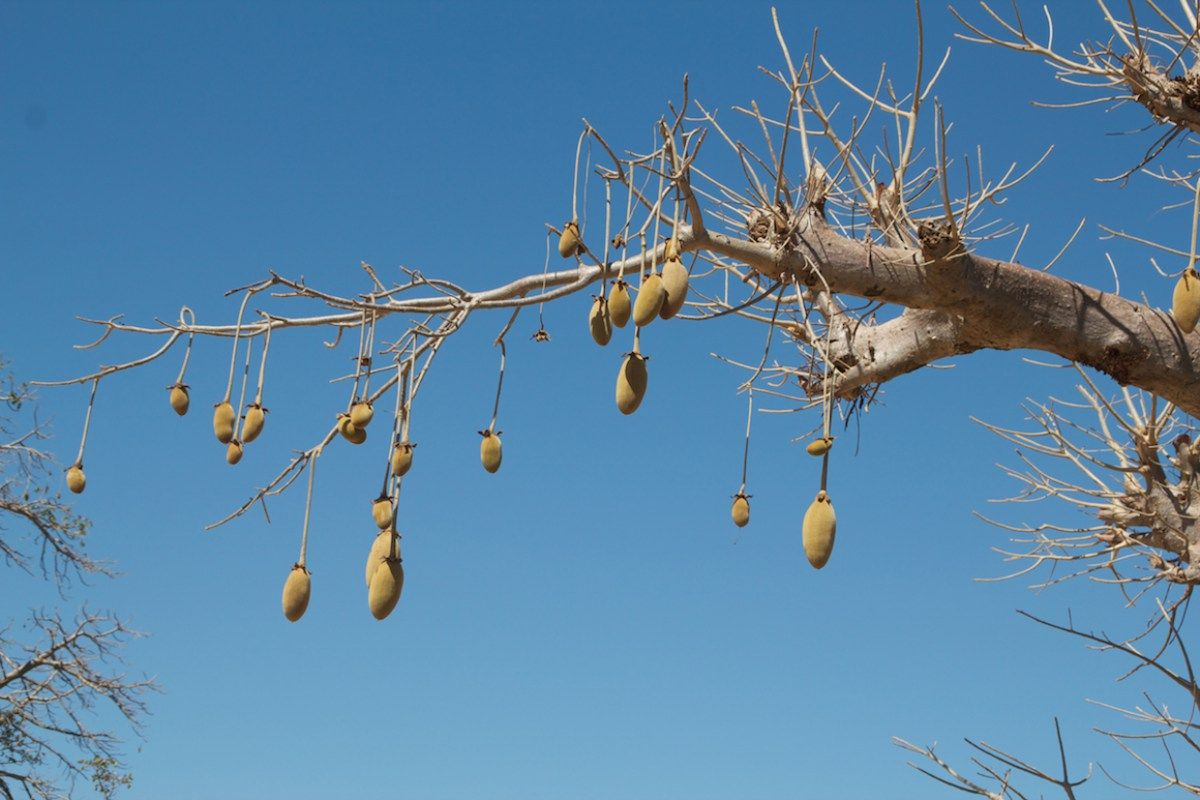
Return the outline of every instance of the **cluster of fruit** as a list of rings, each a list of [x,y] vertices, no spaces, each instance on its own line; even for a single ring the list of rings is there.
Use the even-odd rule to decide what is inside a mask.
[[[626,354],[618,373],[616,385],[616,404],[621,413],[628,415],[635,412],[644,398],[648,382],[647,357],[640,352],[640,330],[658,318],[671,319],[684,307],[688,292],[689,274],[681,260],[678,239],[673,235],[664,246],[661,276],[652,262],[648,273],[644,274],[634,302],[630,304],[628,283],[620,278],[613,282],[607,298],[603,292],[595,297],[587,319],[590,333],[597,345],[606,346],[611,339],[614,326],[622,328],[632,319],[636,327],[633,350]],[[822,487],[804,516],[802,540],[806,556],[813,567],[820,569],[827,563],[832,552],[836,528],[836,516],[826,490]],[[577,219],[565,223],[557,249],[562,258],[578,257],[587,250],[581,239]],[[737,527],[748,525],[750,515],[749,496],[740,490],[734,497],[730,516]],[[810,455],[827,458],[834,439],[826,434],[812,442],[805,448]],[[1200,298],[1196,304],[1200,316]]]

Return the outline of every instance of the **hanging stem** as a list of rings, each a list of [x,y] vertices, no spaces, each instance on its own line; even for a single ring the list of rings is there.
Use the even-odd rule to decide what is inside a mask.
[[[356,359],[356,370],[355,377],[350,398],[346,409],[348,414],[354,402],[358,397],[359,387],[362,374],[363,349],[365,342],[365,338],[367,319],[367,313],[364,309],[360,326],[360,334],[357,354]]]
[[[176,381],[176,385],[182,385],[184,381],[185,375],[189,360],[195,333],[191,329],[188,340],[182,364]],[[195,322],[195,315],[189,307],[183,306],[180,312],[180,324],[189,328],[194,328]],[[191,322],[183,320],[185,313],[189,316]]]
[[[311,451],[309,457],[309,473],[307,487],[302,535],[299,557],[297,564],[304,569],[306,565],[306,556],[313,489],[317,460],[321,452],[321,446]]]
[[[545,244],[546,245],[542,287],[541,290],[543,296],[545,295],[549,261],[550,259],[550,234],[547,233]],[[538,308],[539,318],[539,330],[544,330],[544,320],[543,313],[545,300],[543,299],[539,304]]]
[[[252,359],[252,354],[253,340],[247,340],[247,348],[239,400],[234,421],[235,433],[234,438],[237,442],[241,440],[239,434],[244,428],[244,404],[247,388],[249,371]]]
[[[663,188],[665,179],[666,161],[665,146],[660,156],[660,166],[658,178],[657,201],[654,216],[654,224],[653,243],[655,249],[659,241],[661,221],[661,214],[657,211],[661,206],[663,195]],[[652,270],[657,263],[657,259],[652,259]],[[657,134],[655,139],[657,142]]]
[[[747,411],[741,482],[738,494],[744,494],[747,482],[748,462],[748,456],[750,443],[752,414],[753,410],[753,390],[751,387],[748,391]]]
[[[83,426],[81,440],[75,464],[82,465],[86,443],[90,425],[90,420],[94,404],[99,383],[99,377],[92,380],[92,388],[85,414],[85,418]]]
[[[369,397],[370,392],[369,390],[371,375],[371,367],[374,350],[376,320],[377,318],[376,313],[372,310],[367,338],[366,347],[364,352],[360,354],[360,371],[365,365],[365,375],[363,379],[363,383],[361,395],[364,400]]]
[[[625,264],[628,256],[628,235],[631,227],[632,219],[632,204],[634,192],[633,183],[633,161],[629,162],[629,182],[627,194],[627,202],[625,218],[625,223],[622,236],[622,256],[618,279],[623,280]]]
[[[229,372],[224,402],[229,402],[231,398],[235,372],[236,358],[240,338],[242,330],[242,322],[245,309],[250,298],[254,294],[254,289],[247,289],[240,306],[236,323],[234,340],[231,355]]]
[[[398,443],[405,440],[400,433],[405,427],[403,419],[407,417],[405,399],[408,393],[409,375],[412,362],[407,359],[397,361],[398,378],[392,429],[391,444],[388,451],[381,494],[396,497],[401,480],[400,476],[395,476],[389,493],[389,480],[392,476],[391,469],[392,453]]]
[[[488,429],[488,431],[494,433],[500,402],[506,362],[506,348],[503,338],[498,341],[501,351],[499,375],[492,416]]]
[[[604,245],[602,262],[604,269],[602,273],[602,279],[601,296],[607,295],[607,287],[609,263],[611,228],[611,182],[606,180],[604,184],[605,188],[605,216]]]
[[[264,347],[261,356],[257,387],[255,400],[255,404],[261,406],[262,404],[265,375],[265,371],[273,327],[268,317],[268,323],[265,334]]]
[[[579,164],[583,141],[588,134],[586,127],[581,133],[577,143],[574,167],[572,193],[572,221],[578,220],[577,207],[577,197]]]
[[[579,222],[581,239],[587,224],[588,184],[589,184],[591,169],[591,158],[592,142],[590,136],[587,140],[587,154],[586,161],[583,200],[583,206],[582,217]]]
[[[405,394],[401,408],[402,419],[400,435],[404,441],[408,441],[412,401],[413,401],[416,387],[413,378],[413,372],[415,368],[417,355],[416,346],[414,341],[413,351],[408,360],[404,374]]]
[[[494,342],[494,345],[499,346],[501,350],[499,376],[491,421],[487,431],[494,433],[500,402],[506,362],[506,356],[505,337],[512,327],[522,307],[517,305],[508,321]]]

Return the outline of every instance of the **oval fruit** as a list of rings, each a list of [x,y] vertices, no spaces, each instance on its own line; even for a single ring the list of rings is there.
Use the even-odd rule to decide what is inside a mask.
[[[831,449],[833,442],[833,437],[820,437],[813,440],[806,445],[806,452],[811,455],[816,456],[823,456]]]
[[[631,315],[631,305],[628,290],[628,285],[625,281],[617,279],[610,290],[608,302],[609,315],[613,325],[622,329],[628,322]]]
[[[402,477],[407,474],[412,465],[414,445],[408,442],[398,442],[395,446],[392,454],[391,463],[392,473],[398,477]]]
[[[481,434],[483,436],[480,453],[482,465],[487,472],[494,473],[500,468],[502,459],[502,446],[499,434],[484,430]]]
[[[254,403],[249,406],[246,413],[243,425],[242,434],[242,441],[247,444],[255,440],[261,434],[265,421],[265,410],[260,404]]]
[[[183,384],[177,384],[170,387],[170,404],[174,411],[180,416],[185,415],[189,409],[190,399],[187,386]]]
[[[569,258],[578,254],[581,250],[579,236],[579,230],[577,222],[573,220],[566,223],[562,232],[558,246],[558,252],[562,258]]]
[[[72,493],[78,494],[83,492],[86,484],[86,479],[82,468],[82,464],[75,464],[66,470],[66,482],[69,489]]]
[[[394,532],[389,530],[379,531],[373,542],[366,561],[365,584],[369,588],[374,571],[391,555],[393,540],[399,536]]]
[[[1192,332],[1200,319],[1200,276],[1195,269],[1189,267],[1184,271],[1176,285],[1173,294],[1172,315],[1182,330],[1186,333]]]
[[[749,522],[750,510],[747,495],[739,493],[734,499],[731,509],[731,517],[735,525],[740,528],[745,526]]]
[[[282,609],[285,616],[289,621],[294,622],[300,619],[307,609],[311,594],[311,576],[304,566],[296,563],[286,579],[282,594]]]
[[[687,297],[689,280],[687,269],[678,258],[673,258],[664,265],[662,272],[662,281],[666,294],[659,313],[662,319],[669,319],[676,315],[684,306]]]
[[[362,444],[367,438],[366,430],[358,427],[353,424],[348,414],[340,413],[338,417],[337,427],[339,432],[345,439],[353,444]]]
[[[378,621],[386,618],[394,609],[398,602],[403,588],[404,574],[401,559],[397,557],[384,560],[375,570],[371,578],[368,593],[368,600],[371,613]]]
[[[665,290],[660,276],[656,273],[652,273],[643,282],[637,294],[633,308],[632,317],[635,324],[640,327],[646,326],[658,316],[665,298]]]
[[[373,407],[369,401],[363,401],[352,404],[350,415],[350,420],[354,426],[361,429],[365,429],[369,424],[373,418]]]
[[[834,545],[836,530],[836,518],[831,500],[825,491],[821,489],[805,514],[802,529],[802,540],[805,553],[811,565],[819,570],[828,562]]]
[[[244,453],[243,445],[237,440],[233,439],[228,443],[226,457],[227,462],[231,465],[236,465],[241,459]]]
[[[233,437],[236,414],[230,402],[226,400],[214,406],[213,427],[214,433],[218,441],[223,444],[228,444]]]
[[[621,413],[628,415],[634,413],[640,405],[647,389],[648,379],[648,374],[645,357],[638,353],[628,353],[625,358],[618,373],[616,385],[616,404]]]
[[[612,338],[612,323],[604,295],[596,297],[589,315],[589,330],[594,341],[601,346],[605,346]]]
[[[391,500],[386,494],[381,494],[372,504],[372,514],[376,524],[379,529],[384,530],[391,527],[393,514],[393,508]]]

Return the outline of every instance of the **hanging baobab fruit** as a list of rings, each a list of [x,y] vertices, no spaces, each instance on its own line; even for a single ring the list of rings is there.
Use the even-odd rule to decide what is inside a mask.
[[[480,452],[481,462],[485,470],[490,473],[496,473],[501,466],[502,456],[502,445],[499,432],[494,432],[490,429],[479,432],[482,437]]]
[[[253,403],[248,406],[243,424],[242,433],[242,441],[247,444],[254,441],[262,432],[265,421],[265,415],[266,409],[258,403]]]
[[[337,428],[339,432],[345,439],[353,444],[361,444],[366,441],[367,435],[366,430],[354,425],[348,413],[343,412],[338,414]]]
[[[298,621],[306,611],[311,597],[311,575],[302,563],[297,563],[293,567],[284,584],[282,595],[282,609],[285,616],[291,622]]]
[[[665,264],[662,271],[662,279],[665,295],[659,314],[662,319],[669,319],[676,315],[683,308],[686,301],[688,290],[688,273],[686,268],[676,256],[668,260]]]
[[[385,493],[379,496],[372,504],[372,514],[377,527],[382,530],[390,527],[393,520],[393,507],[390,497]]]
[[[595,296],[593,305],[589,314],[589,328],[592,338],[598,345],[605,346],[612,338],[612,323],[604,295]]]
[[[306,566],[307,541],[309,528],[316,463],[321,451],[319,448],[308,453],[308,479],[305,503],[305,507],[299,556],[285,582],[282,594],[282,609],[285,616],[289,621],[294,622],[300,619],[307,609],[311,595],[311,576]]]
[[[748,495],[739,492],[734,498],[731,508],[731,517],[735,525],[740,528],[748,524],[750,516],[750,507],[748,501]]]
[[[623,329],[631,317],[631,305],[628,290],[628,285],[623,279],[619,279],[613,283],[609,294],[608,305],[609,314],[612,324]]]
[[[195,334],[191,332],[189,336],[180,370],[175,383],[168,387],[170,404],[173,410],[180,416],[186,415],[190,405],[189,387],[184,382],[185,375]],[[180,314],[180,325],[194,325],[195,319],[190,309],[184,306]]]
[[[1175,287],[1173,295],[1172,315],[1182,330],[1186,333],[1192,332],[1200,319],[1200,276],[1195,269],[1189,266],[1180,277]]]
[[[231,465],[235,465],[239,463],[244,453],[243,445],[236,439],[231,439],[227,446],[226,461]]]
[[[374,539],[366,561],[365,578],[366,585],[369,589],[374,571],[385,561],[392,550],[393,540],[398,536],[393,530],[381,530]]]
[[[571,258],[581,252],[581,244],[579,236],[579,228],[576,220],[571,220],[565,224],[558,244],[558,252],[562,258]]]
[[[393,474],[398,477],[402,477],[406,475],[411,467],[413,459],[413,451],[416,445],[408,442],[397,442],[393,450],[391,460],[391,466]]]
[[[227,399],[214,406],[213,427],[215,436],[220,443],[229,444],[234,435],[234,426],[236,415],[231,403]]]
[[[640,327],[644,327],[654,320],[660,313],[666,294],[662,279],[657,272],[652,272],[644,278],[639,289],[633,306],[632,317],[635,324]]]
[[[83,492],[86,485],[86,480],[82,465],[82,463],[76,463],[67,469],[66,474],[66,482],[68,487],[71,492],[78,494]]]
[[[368,591],[368,600],[371,613],[378,621],[386,618],[394,609],[401,595],[404,579],[404,574],[399,549],[399,536],[392,531],[389,538],[384,559],[380,561],[371,574]]]
[[[187,385],[178,383],[168,388],[170,391],[170,404],[173,410],[180,416],[186,415],[190,405],[190,399]]]
[[[361,429],[365,429],[369,424],[373,418],[373,406],[368,400],[352,403],[350,414],[350,419],[354,426]]]
[[[99,383],[99,378],[92,380],[92,386],[83,424],[80,444],[74,464],[67,469],[65,477],[67,485],[70,491],[76,494],[83,493],[86,484],[86,480],[83,468],[83,462],[90,426],[91,413],[94,406]]]
[[[806,556],[813,567],[820,569],[828,562],[834,545],[836,530],[836,518],[832,503],[825,490],[820,490],[804,516],[802,530],[802,541]]]
[[[621,413],[629,415],[636,411],[643,399],[647,388],[648,378],[646,363],[647,358],[639,353],[636,341],[634,351],[627,353],[618,373],[616,385],[616,404]]]
[[[833,437],[829,436],[823,436],[810,441],[806,446],[806,452],[813,456],[823,456],[831,449],[833,442]]]

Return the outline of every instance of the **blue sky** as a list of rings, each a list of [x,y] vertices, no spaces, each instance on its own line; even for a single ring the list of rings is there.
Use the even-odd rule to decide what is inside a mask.
[[[386,447],[377,429],[363,448],[333,447],[320,463],[309,557],[315,592],[306,618],[292,626],[279,613],[279,592],[297,550],[303,502],[298,490],[220,531],[202,532],[323,432],[346,397],[326,381],[350,365],[348,347],[328,351],[312,331],[277,337],[268,371],[266,432],[235,469],[212,440],[206,407],[222,397],[228,349],[200,341],[189,371],[194,411],[179,420],[166,403],[181,353],[101,385],[79,511],[95,520],[91,551],[118,562],[124,577],[77,590],[70,599],[117,610],[148,636],[129,649],[130,667],[161,681],[142,740],[130,738],[131,798],[835,798],[939,796],[888,740],[942,741],[952,757],[965,734],[1048,759],[1057,714],[1077,764],[1122,762],[1089,728],[1116,720],[1084,699],[1123,702],[1138,689],[1112,683],[1126,665],[1017,618],[1014,607],[1114,627],[1142,620],[1095,586],[1072,586],[1035,596],[1019,583],[979,584],[972,579],[1001,573],[1002,534],[971,515],[1014,489],[993,465],[1016,458],[968,416],[1017,425],[1021,399],[1070,391],[1070,375],[1026,364],[1017,353],[981,353],[895,382],[834,453],[830,488],[840,517],[837,551],[823,572],[809,569],[800,546],[800,519],[817,486],[819,465],[790,440],[813,427],[815,416],[758,415],[751,450],[752,524],[738,534],[727,513],[739,480],[745,401],[733,391],[741,377],[708,355],[757,358],[763,331],[735,320],[651,325],[643,345],[653,356],[648,399],[631,419],[613,409],[612,386],[624,339],[601,351],[587,339],[585,295],[546,307],[550,344],[531,343],[537,315],[523,312],[512,335],[503,402],[504,468],[494,477],[478,468],[478,434],[489,418],[498,355],[489,344],[508,314],[479,315],[446,346],[414,411],[413,439],[420,444],[400,509],[407,581],[398,611],[380,624],[368,614],[360,570],[374,530],[368,512]],[[62,378],[147,351],[150,342],[117,338],[98,351],[72,350],[95,335],[74,317],[172,318],[186,302],[203,322],[231,321],[237,308],[221,294],[275,270],[346,294],[367,290],[360,259],[395,279],[402,264],[479,289],[542,269],[545,226],[569,215],[571,164],[583,115],[620,147],[645,148],[649,129],[688,71],[693,95],[710,107],[781,101],[757,66],[779,67],[767,3],[571,4],[4,3],[0,7],[0,349],[22,378]],[[1170,289],[1139,252],[1097,241],[1097,221],[1186,244],[1189,221],[1140,181],[1123,191],[1091,181],[1132,165],[1149,139],[1108,135],[1146,124],[1139,114],[1034,110],[1028,100],[1078,99],[1032,60],[957,42],[941,90],[959,153],[981,145],[994,172],[1057,146],[1042,174],[1011,195],[1005,218],[1035,225],[1022,251],[1027,264],[1050,259],[1084,215],[1090,227],[1057,271],[1107,288],[1106,246],[1118,256],[1124,291],[1165,305]],[[906,3],[780,4],[794,53],[820,28],[822,52],[866,82],[885,59],[902,85],[912,71],[913,18]],[[40,394],[64,466],[76,447],[87,392],[79,387]],[[35,581],[6,572],[0,617],[56,599]],[[925,11],[931,52],[952,43],[953,19],[934,6]],[[1071,41],[1099,32],[1090,13],[1072,21],[1065,5],[1059,33]],[[1009,520],[1073,519],[1060,508],[1021,507]]]

